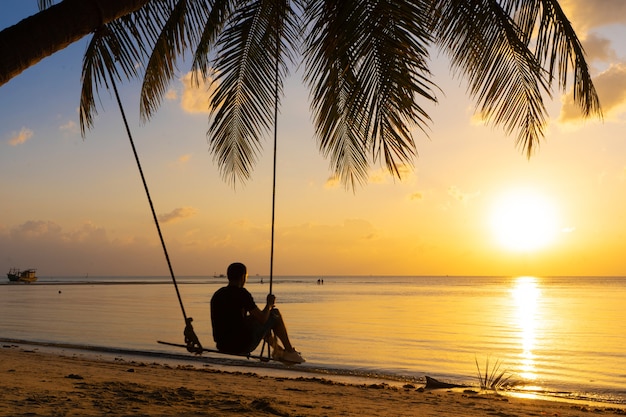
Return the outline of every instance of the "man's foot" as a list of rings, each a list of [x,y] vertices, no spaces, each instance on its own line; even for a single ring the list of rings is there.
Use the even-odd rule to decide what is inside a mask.
[[[284,362],[292,363],[297,364],[306,362],[305,361],[305,360],[301,355],[301,354],[294,349],[295,350],[288,351],[284,351],[280,360]]]
[[[283,356],[285,352],[281,345],[276,344],[274,344],[272,351],[272,358],[276,360],[282,360],[282,356]]]

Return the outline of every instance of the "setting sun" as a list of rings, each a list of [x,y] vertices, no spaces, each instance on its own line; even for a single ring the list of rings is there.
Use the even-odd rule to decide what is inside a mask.
[[[493,232],[498,242],[507,249],[518,251],[526,251],[540,249],[551,243],[555,239],[557,228],[557,220],[554,206],[552,202],[538,194],[528,191],[511,191],[501,196],[494,204],[491,216],[491,224]]]

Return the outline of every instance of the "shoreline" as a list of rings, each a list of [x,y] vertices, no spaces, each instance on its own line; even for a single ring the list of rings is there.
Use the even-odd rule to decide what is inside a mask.
[[[123,354],[103,355],[99,352],[62,351],[47,351],[44,346],[3,343],[0,352],[0,416],[24,415],[45,416],[145,415],[149,416],[210,415],[345,416],[399,416],[518,415],[588,416],[590,412],[603,415],[626,415],[626,409],[596,404],[584,405],[563,401],[521,398],[459,389],[424,389],[423,384],[392,385],[375,381],[365,384],[339,382],[316,374],[303,375],[291,369],[292,376],[276,375],[262,375],[264,368],[240,366],[235,370],[224,370],[212,364],[197,366],[154,361],[147,356],[143,360]]]
[[[20,339],[0,338],[0,348],[19,348],[56,355],[78,357],[97,360],[115,360],[121,356],[128,361],[144,362],[148,361],[163,364],[169,366],[180,366],[191,367],[200,369],[210,367],[218,370],[230,372],[253,371],[263,376],[272,376],[292,378],[308,376],[326,378],[336,382],[345,383],[353,385],[375,383],[382,383],[393,386],[401,386],[408,383],[419,385],[423,385],[427,382],[425,377],[419,377],[404,376],[370,370],[341,369],[316,366],[307,363],[294,366],[289,366],[273,361],[267,362],[261,361],[254,357],[248,358],[225,354],[209,353],[205,355],[195,356],[184,349],[180,349],[180,353],[169,353],[157,351],[149,351],[88,345],[79,345],[67,343],[32,341]]]
[[[478,384],[467,380],[439,375],[407,375],[384,372],[380,370],[357,368],[335,368],[307,363],[294,366],[287,366],[279,362],[271,361],[261,361],[254,357],[249,358],[215,353],[207,353],[196,356],[181,348],[179,353],[137,349],[55,342],[35,341],[0,337],[0,351],[4,348],[11,347],[61,356],[80,358],[99,361],[112,361],[123,360],[128,362],[153,363],[171,367],[182,367],[200,369],[213,369],[230,373],[253,372],[263,377],[294,378],[323,378],[333,382],[357,385],[383,384],[395,388],[409,384],[424,388],[429,378],[446,385],[457,391],[465,389],[472,391],[480,391]],[[498,395],[515,398],[527,398],[575,404],[588,407],[615,408],[626,411],[626,403],[612,401],[602,397],[588,396],[562,391],[524,390],[512,388],[499,390]]]

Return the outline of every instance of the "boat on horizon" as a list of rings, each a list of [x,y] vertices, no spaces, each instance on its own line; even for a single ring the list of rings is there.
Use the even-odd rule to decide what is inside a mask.
[[[27,269],[23,271],[17,268],[11,268],[7,274],[9,281],[14,282],[24,282],[28,283],[35,282],[37,279],[36,273],[36,269]]]

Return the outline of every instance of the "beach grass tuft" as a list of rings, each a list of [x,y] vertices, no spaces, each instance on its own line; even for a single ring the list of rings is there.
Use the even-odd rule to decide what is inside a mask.
[[[475,359],[480,387],[483,390],[491,390],[496,392],[505,387],[512,376],[511,374],[507,375],[508,369],[500,370],[502,362],[497,359],[491,370],[489,369],[490,365],[488,356],[483,373],[476,357]]]

